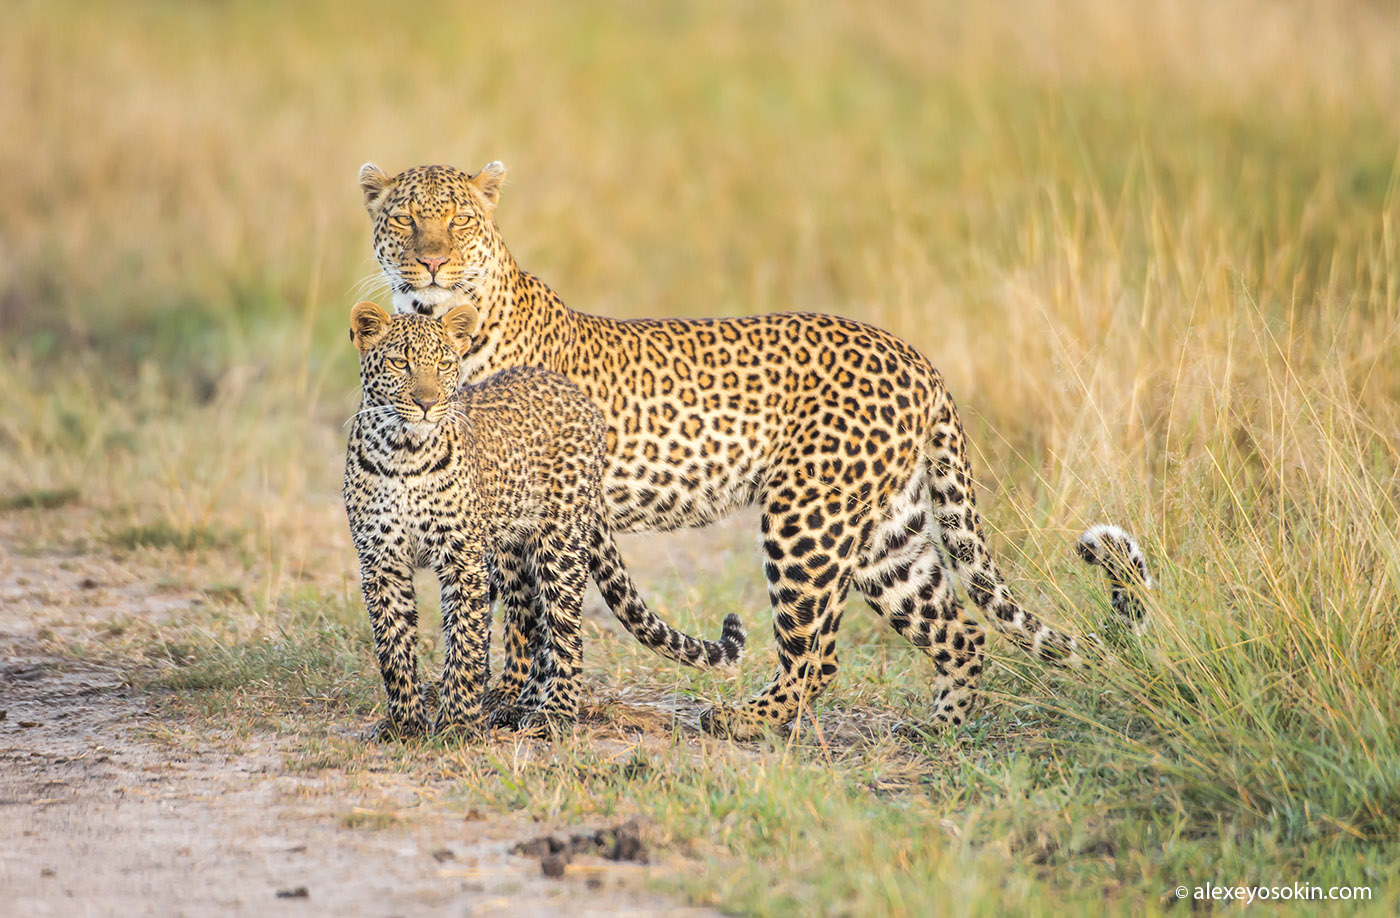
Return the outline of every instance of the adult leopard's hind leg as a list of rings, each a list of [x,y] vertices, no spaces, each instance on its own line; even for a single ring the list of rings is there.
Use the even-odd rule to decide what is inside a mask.
[[[752,699],[735,708],[717,707],[702,714],[701,726],[710,733],[741,739],[759,736],[765,728],[789,723],[829,685],[837,670],[836,635],[840,625],[845,599],[864,540],[868,537],[868,496],[853,488],[845,492],[811,482],[795,472],[776,474],[765,487],[764,511],[761,519],[765,575],[773,609],[779,668],[772,682]]]
[[[928,473],[923,463],[877,525],[853,584],[877,613],[899,634],[930,657],[935,666],[933,725],[958,726],[966,720],[975,703],[977,686],[985,670],[985,629],[963,606],[936,543],[935,527],[928,502]]]

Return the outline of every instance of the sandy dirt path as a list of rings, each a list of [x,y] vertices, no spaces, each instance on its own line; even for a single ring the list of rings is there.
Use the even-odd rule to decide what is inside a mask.
[[[171,721],[159,697],[127,685],[124,668],[58,654],[55,638],[74,633],[119,633],[126,623],[181,614],[195,598],[176,589],[148,587],[150,581],[101,558],[26,552],[16,545],[13,527],[0,524],[0,870],[0,912],[25,916],[142,915],[401,915],[711,915],[707,910],[680,907],[643,889],[650,867],[587,857],[577,859],[559,880],[545,877],[538,861],[509,854],[511,845],[549,831],[572,832],[602,826],[544,826],[516,816],[468,813],[442,805],[436,788],[415,786],[388,767],[348,776],[334,771],[306,775],[286,768],[292,740],[275,736],[223,737]],[[377,829],[347,826],[345,816],[360,800],[395,801],[393,824]]]

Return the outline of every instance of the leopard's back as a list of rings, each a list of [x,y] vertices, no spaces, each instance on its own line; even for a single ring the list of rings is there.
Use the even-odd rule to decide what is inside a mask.
[[[776,473],[795,467],[813,481],[828,481],[875,500],[890,497],[918,462],[919,448],[944,392],[941,378],[921,355],[893,335],[854,320],[814,313],[786,313],[731,319],[610,320],[578,314],[571,352],[560,368],[606,409],[608,466],[603,482],[606,525],[618,531],[677,528],[704,525],[758,499],[760,488]]]

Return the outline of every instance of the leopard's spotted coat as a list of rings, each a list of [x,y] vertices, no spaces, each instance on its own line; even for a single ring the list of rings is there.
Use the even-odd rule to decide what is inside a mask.
[[[985,665],[983,626],[959,602],[950,568],[996,628],[1043,661],[1080,662],[1079,641],[1048,626],[1015,602],[987,548],[975,502],[964,431],[940,374],[911,345],[859,321],[812,313],[782,313],[735,319],[615,320],[572,311],[541,281],[516,265],[493,219],[505,168],[494,162],[473,176],[447,166],[419,166],[392,178],[370,164],[361,169],[360,182],[373,223],[375,252],[401,312],[437,315],[462,302],[477,306],[483,320],[462,365],[468,379],[508,366],[542,366],[569,377],[603,408],[607,425],[602,528],[589,562],[610,604],[621,600],[607,585],[621,563],[606,533],[704,526],[739,506],[757,504],[762,510],[763,565],[773,610],[779,667],[772,682],[747,704],[708,711],[701,723],[714,732],[746,737],[791,719],[829,684],[837,669],[836,638],[846,593],[852,586],[900,634],[930,657],[936,676],[933,722],[956,725],[966,719]],[[1140,551],[1120,529],[1086,534],[1085,559],[1104,567],[1112,585],[1115,609],[1136,623],[1144,614],[1137,593],[1148,585]],[[531,613],[524,596],[507,596],[508,631],[528,630]]]

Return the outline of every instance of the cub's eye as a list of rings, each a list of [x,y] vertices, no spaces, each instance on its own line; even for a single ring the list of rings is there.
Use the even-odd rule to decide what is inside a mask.
[[[459,214],[452,219],[451,224],[454,228],[462,229],[474,222],[475,218],[468,214]]]
[[[438,367],[440,371],[445,372],[449,371],[458,364],[457,360],[450,358],[444,358],[439,362]]]
[[[386,360],[387,365],[393,369],[401,371],[408,369],[408,362],[406,359],[395,357],[391,357]]]
[[[402,227],[410,227],[413,225],[413,221],[412,217],[406,214],[399,214],[391,217],[391,221],[395,224]]]

